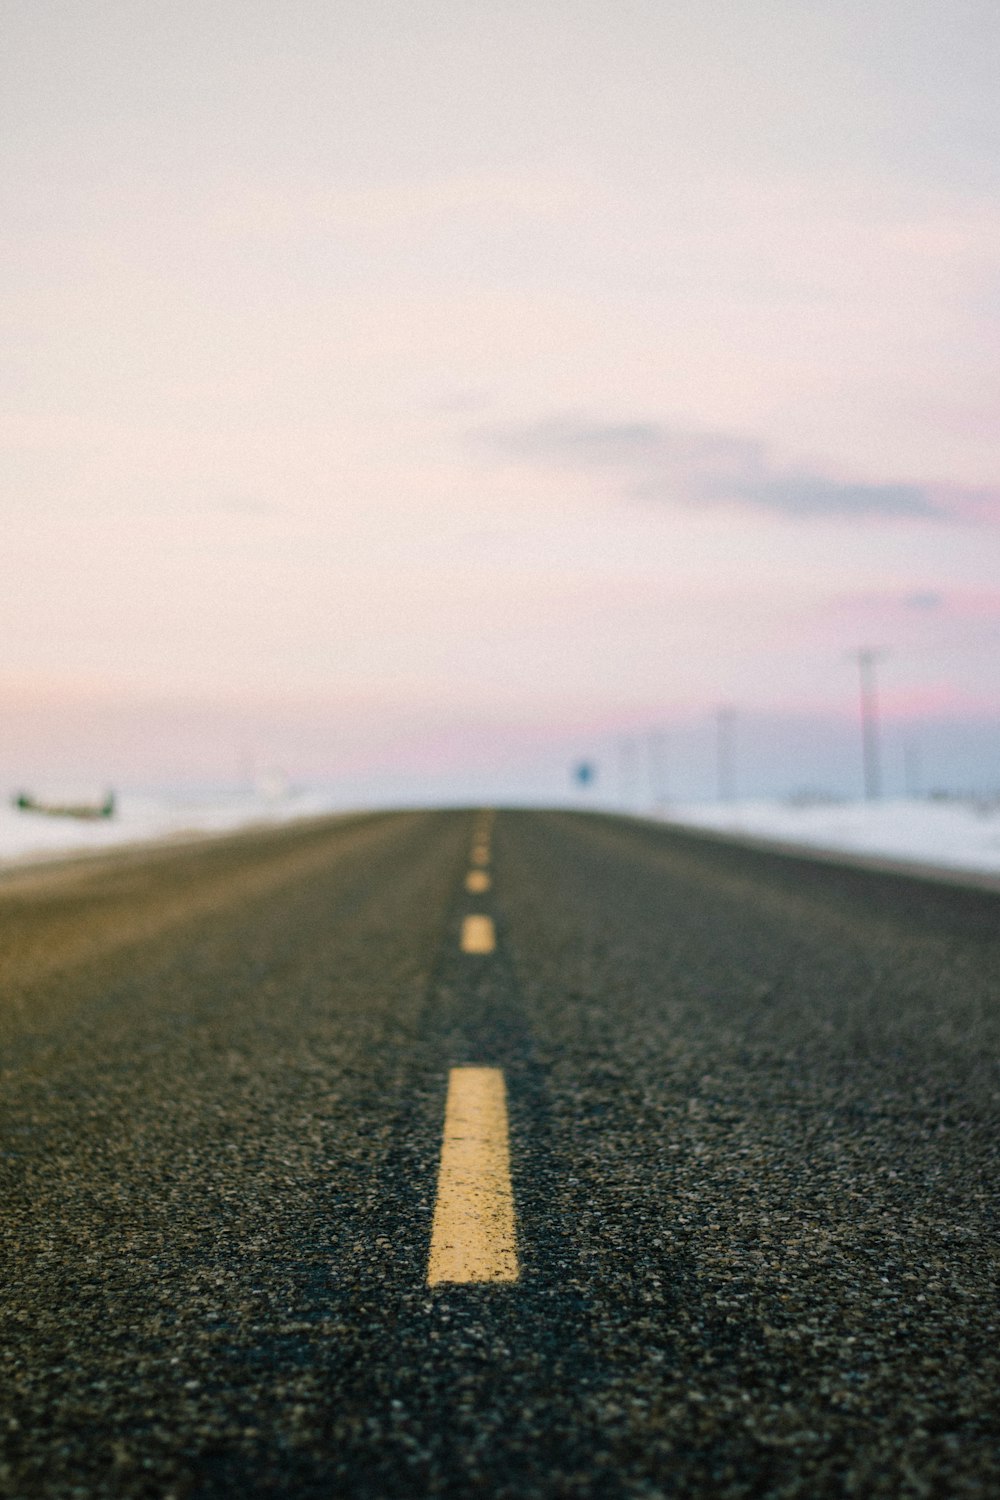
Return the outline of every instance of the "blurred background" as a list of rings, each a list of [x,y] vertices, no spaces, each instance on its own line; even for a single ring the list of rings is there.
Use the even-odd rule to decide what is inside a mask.
[[[999,110],[995,73],[1000,15],[993,0],[852,0],[701,3],[403,0],[172,0],[7,0],[0,51],[5,288],[0,457],[0,784],[13,791],[65,782],[201,796],[322,790],[330,804],[539,801],[648,810],[682,802],[994,795],[1000,787]]]

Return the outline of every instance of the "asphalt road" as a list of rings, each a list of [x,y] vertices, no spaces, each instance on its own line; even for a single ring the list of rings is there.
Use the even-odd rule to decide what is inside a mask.
[[[491,838],[488,893],[467,892],[473,813],[404,813],[319,823],[77,863],[0,880],[0,1493],[11,1496],[358,1497],[962,1496],[1000,1496],[1000,1347],[997,1290],[999,896],[742,848],[623,819],[501,811]],[[520,1276],[506,1283],[427,1285],[448,1070],[465,1064],[504,1070]],[[462,952],[463,919],[472,912],[494,919],[495,951]]]

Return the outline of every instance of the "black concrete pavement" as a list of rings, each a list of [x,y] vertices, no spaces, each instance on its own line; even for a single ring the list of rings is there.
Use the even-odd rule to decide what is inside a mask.
[[[0,880],[0,1493],[13,1496],[768,1496],[995,1496],[1000,1494],[997,1304],[999,898],[995,895],[731,846],[623,819],[501,811],[493,834],[493,890],[473,898],[463,888],[473,815],[414,812],[321,822],[181,848],[121,854]],[[522,1276],[517,1285],[427,1289],[425,1274],[448,1067],[468,1061],[506,1070]],[[483,958],[459,952],[460,918],[475,909],[496,918],[499,950]]]

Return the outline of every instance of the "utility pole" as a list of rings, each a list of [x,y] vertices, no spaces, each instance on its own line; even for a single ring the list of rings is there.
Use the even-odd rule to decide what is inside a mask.
[[[906,791],[907,796],[914,799],[920,797],[921,771],[920,745],[914,738],[904,743],[904,772]]]
[[[666,754],[666,737],[663,729],[652,729],[648,736],[648,754],[650,787],[652,800],[655,805],[667,803]]]
[[[881,781],[875,665],[884,653],[868,648],[860,648],[857,653],[860,681],[860,695],[862,751],[865,797],[869,801],[878,800],[881,794]]]
[[[717,787],[719,801],[731,802],[736,799],[735,733],[736,710],[730,706],[721,706],[717,711]]]
[[[621,739],[619,747],[619,760],[621,805],[627,810],[633,801],[635,774],[635,762],[634,755],[635,747],[631,738],[626,736]]]

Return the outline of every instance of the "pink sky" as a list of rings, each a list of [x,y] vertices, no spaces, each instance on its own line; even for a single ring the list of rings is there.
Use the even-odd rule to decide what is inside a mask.
[[[660,722],[692,736],[722,701],[737,704],[745,725],[804,714],[847,724],[856,709],[852,654],[862,642],[886,649],[879,673],[887,719],[953,725],[953,774],[996,784],[1000,769],[983,725],[1000,716],[998,269],[996,7],[970,0],[899,0],[872,11],[857,0],[747,7],[515,3],[502,9],[305,0],[290,13],[235,0],[126,7],[20,0],[9,7],[3,69],[7,301],[1,459],[5,581],[0,596],[0,696],[7,724],[0,779],[47,774],[78,754],[118,780],[225,778],[247,757],[311,777],[396,776],[489,788],[490,767],[560,760]],[[846,786],[856,774],[846,736],[840,774]]]

